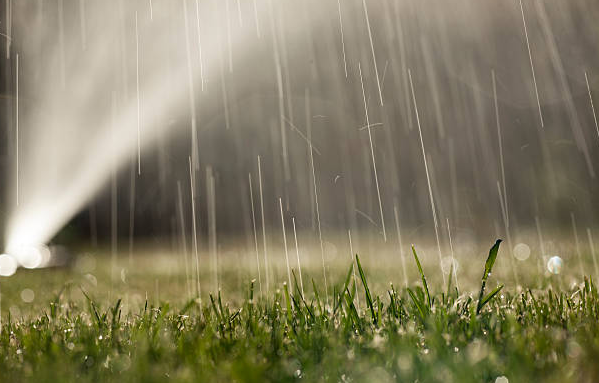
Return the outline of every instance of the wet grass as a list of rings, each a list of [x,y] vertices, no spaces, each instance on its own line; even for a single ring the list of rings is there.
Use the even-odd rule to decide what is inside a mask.
[[[491,248],[486,264],[474,265],[484,271],[479,294],[463,293],[449,283],[443,291],[430,291],[415,248],[413,254],[423,284],[402,289],[389,285],[384,294],[373,293],[368,269],[363,268],[359,258],[330,289],[333,293],[328,303],[323,295],[324,287],[313,281],[311,294],[302,295],[294,274],[294,286],[259,297],[254,281],[245,285],[242,299],[229,300],[219,293],[178,305],[163,301],[156,305],[147,301],[136,311],[124,311],[122,298],[98,298],[81,286],[68,284],[34,315],[20,318],[4,312],[0,340],[0,380],[8,382],[97,382],[101,381],[246,382],[280,381],[331,382],[532,382],[593,382],[599,375],[599,296],[593,281],[589,279],[567,290],[534,290],[499,285],[485,295],[499,247],[499,241]],[[70,290],[79,290],[85,298],[81,301],[69,299]]]

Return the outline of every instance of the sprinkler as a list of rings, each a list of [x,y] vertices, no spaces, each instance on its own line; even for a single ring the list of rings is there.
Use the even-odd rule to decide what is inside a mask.
[[[10,276],[14,274],[19,267],[30,269],[37,269],[64,265],[67,260],[67,253],[63,247],[55,246],[50,246],[43,245],[20,245],[7,249],[5,253],[0,255],[0,276]]]

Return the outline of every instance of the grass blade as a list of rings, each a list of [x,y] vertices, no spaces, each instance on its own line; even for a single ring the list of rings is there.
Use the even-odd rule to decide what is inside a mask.
[[[431,299],[427,283],[426,278],[424,273],[420,262],[415,249],[414,245],[412,245],[412,252],[416,262],[422,281],[427,298],[427,305],[430,309],[432,305],[431,303]]]
[[[495,296],[501,291],[504,286],[503,284],[496,287],[496,288],[483,299],[480,305],[481,309]]]
[[[488,258],[485,263],[485,268],[483,276],[482,275],[481,286],[477,307],[477,315],[488,300],[483,299],[485,287],[486,287],[486,283],[488,279],[491,274],[492,269],[497,257],[500,244],[503,241],[499,238],[492,247],[489,252]],[[491,297],[487,297],[490,299]]]
[[[364,287],[367,303],[370,309],[373,320],[375,325],[377,324],[377,319],[374,307],[373,302],[368,285],[366,279],[365,274],[361,265],[359,258],[359,257],[356,253],[356,261],[359,272],[360,277],[362,281]]]
[[[348,288],[343,296],[344,296],[348,309],[348,313],[349,319],[353,322],[355,326],[358,330],[360,332],[362,332],[362,328],[358,312],[354,304],[353,297],[353,295],[349,292]]]
[[[423,321],[426,316],[424,306],[423,304],[413,291],[409,288],[407,288],[407,291],[411,299],[415,305]]]
[[[450,297],[452,279],[454,266],[452,261],[452,263],[450,269],[448,281],[447,285],[446,296],[447,301],[449,302],[449,295]]]
[[[293,318],[292,315],[291,301],[288,287],[286,282],[283,283],[284,289],[285,299],[286,303],[287,315],[288,322],[291,323]]]
[[[346,277],[342,291],[339,293],[337,301],[333,311],[333,315],[334,315],[341,304],[342,302],[343,297],[346,293],[347,288],[348,289],[353,270],[353,263],[350,268]]]

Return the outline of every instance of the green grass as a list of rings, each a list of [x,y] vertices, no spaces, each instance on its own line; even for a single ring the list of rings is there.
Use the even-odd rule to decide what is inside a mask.
[[[245,285],[242,299],[231,300],[219,293],[177,305],[144,303],[138,310],[125,313],[121,298],[98,298],[75,283],[67,284],[32,315],[15,318],[4,312],[0,337],[0,382],[126,382],[130,381],[157,382],[262,382],[266,381],[343,382],[493,382],[502,375],[512,382],[593,382],[599,377],[599,295],[591,279],[566,291],[524,289],[515,287],[497,288],[484,295],[499,248],[499,240],[490,250],[486,264],[475,265],[484,271],[478,297],[459,291],[449,283],[445,291],[430,290],[415,248],[413,253],[423,285],[399,290],[391,285],[379,296],[371,290],[368,269],[363,268],[359,258],[330,290],[334,292],[327,303],[315,281],[311,293],[302,296],[294,274],[295,285],[259,298],[254,281]],[[85,299],[81,300],[68,299],[73,293],[83,291]]]

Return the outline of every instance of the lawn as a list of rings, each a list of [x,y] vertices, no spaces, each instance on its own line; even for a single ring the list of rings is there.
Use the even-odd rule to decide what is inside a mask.
[[[2,331],[0,335],[0,380],[4,382],[165,382],[262,382],[266,381],[343,382],[594,382],[599,374],[599,295],[591,278],[566,286],[549,281],[528,288],[508,283],[502,289],[491,273],[499,245],[498,243],[474,265],[479,275],[475,290],[461,291],[450,277],[445,285],[427,282],[427,264],[422,269],[416,251],[406,259],[418,282],[408,288],[383,282],[365,263],[346,261],[342,272],[332,273],[325,290],[322,280],[303,277],[303,292],[294,269],[291,288],[284,282],[262,295],[257,281],[242,276],[238,283],[223,283],[233,278],[224,276],[221,283],[236,286],[212,293],[203,290],[202,299],[188,299],[190,285],[185,283],[178,287],[171,277],[159,279],[146,274],[147,286],[135,286],[134,278],[110,268],[103,277],[97,268],[96,276],[85,272],[85,259],[68,269],[21,271],[12,279],[2,279]]]

